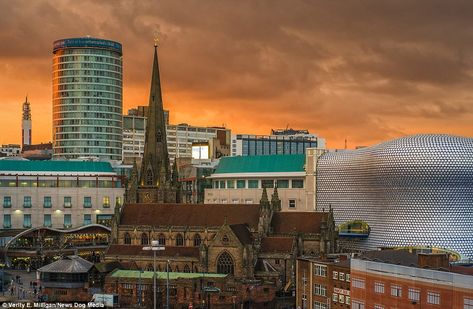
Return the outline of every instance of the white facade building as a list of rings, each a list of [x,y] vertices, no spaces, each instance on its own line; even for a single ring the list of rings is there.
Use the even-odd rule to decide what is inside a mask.
[[[110,164],[106,162],[54,161],[0,160],[0,200],[2,212],[1,216],[3,229],[23,229],[42,226],[62,229],[73,228],[94,223],[109,225],[114,211],[114,205],[122,203],[125,190],[121,179],[113,170]]]
[[[223,139],[227,139],[226,143],[230,144],[230,130],[223,128],[192,126],[184,123],[179,125],[166,124],[167,132],[166,134],[167,138],[168,151],[170,160],[172,163],[176,157],[192,157],[192,145],[196,143],[207,143],[215,138],[219,138],[223,135]],[[146,121],[146,117],[139,115],[129,115],[123,116],[123,159],[125,164],[130,164],[135,160],[140,163],[143,154],[144,148]]]
[[[5,145],[1,145],[0,152],[1,153],[5,156],[9,157],[12,156],[19,156],[21,152],[21,148],[20,145],[16,144],[3,144]]]

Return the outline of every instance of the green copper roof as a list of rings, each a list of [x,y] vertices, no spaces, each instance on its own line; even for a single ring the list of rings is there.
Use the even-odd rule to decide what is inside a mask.
[[[100,162],[78,161],[59,161],[61,160],[53,161],[37,161],[15,160],[0,160],[0,171],[34,172],[34,171],[43,172],[90,172],[94,173],[99,172],[114,172],[109,162]]]
[[[223,278],[227,277],[227,274],[207,273],[196,273],[174,272],[169,272],[169,280],[184,279],[189,279],[210,278]],[[140,277],[140,270],[118,270],[120,269],[114,271],[111,275],[111,277],[122,278],[134,278],[138,279]],[[153,279],[153,271],[143,271],[141,274],[141,279]],[[167,272],[156,272],[157,279],[167,279]]]
[[[252,156],[243,156],[225,157],[221,158],[218,166],[214,174],[233,173],[253,173],[286,172],[304,172],[305,158],[305,154],[293,154],[291,155],[274,155]]]

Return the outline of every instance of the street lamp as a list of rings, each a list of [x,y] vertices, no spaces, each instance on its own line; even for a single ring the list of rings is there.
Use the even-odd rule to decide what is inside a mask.
[[[143,247],[143,250],[149,251],[153,251],[153,295],[154,293],[153,301],[154,307],[152,308],[156,309],[156,261],[156,251],[161,250],[165,250],[165,246],[160,246],[159,242],[160,241],[155,240],[151,241],[151,246],[149,246]]]

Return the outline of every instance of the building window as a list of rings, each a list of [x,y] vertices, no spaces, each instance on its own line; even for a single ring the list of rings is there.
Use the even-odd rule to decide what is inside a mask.
[[[352,303],[352,307],[350,308],[355,309],[365,309],[365,305],[364,302],[358,301],[353,301]]]
[[[245,188],[245,180],[237,180],[236,185],[237,183],[237,188],[240,189]]]
[[[345,278],[346,282],[350,282],[350,274],[345,274]]]
[[[324,303],[316,301],[314,301],[314,309],[328,309],[328,305]]]
[[[217,260],[217,273],[224,274],[229,274],[233,275],[234,273],[234,264],[232,256],[227,252],[225,251],[226,252],[221,253]]]
[[[233,189],[235,187],[235,183],[234,180],[227,180],[227,188],[229,189]]]
[[[32,206],[32,201],[31,196],[24,196],[24,200],[23,207],[26,208],[31,208]]]
[[[327,267],[323,265],[315,265],[314,271],[314,275],[316,276],[325,277],[327,276]]]
[[[52,225],[52,223],[51,214],[44,214],[44,218],[43,222],[44,227],[51,227]]]
[[[219,182],[217,181],[213,181],[213,188],[218,189],[219,187]]]
[[[245,199],[245,204],[253,204],[253,200],[251,199]]]
[[[72,221],[71,214],[64,214],[64,228],[68,228],[72,227]]]
[[[380,282],[375,282],[374,285],[374,289],[375,293],[384,294],[384,283]]]
[[[142,233],[141,238],[141,245],[148,245],[149,243],[148,239],[148,235],[146,233]]]
[[[182,235],[181,234],[177,234],[176,237],[176,246],[183,246],[184,244],[184,239]]]
[[[88,225],[92,224],[92,218],[90,214],[84,214],[84,225]]]
[[[131,244],[131,237],[129,233],[127,231],[124,235],[124,244]]]
[[[166,244],[166,240],[165,235],[161,233],[160,235],[159,233],[158,240],[160,246],[165,246]]]
[[[11,215],[9,214],[4,214],[3,217],[3,228],[11,228]]]
[[[289,180],[281,179],[279,180],[277,180],[277,187],[280,188],[289,188]]]
[[[316,283],[315,285],[314,283],[314,294],[320,296],[326,296],[326,286],[322,285]]]
[[[436,292],[428,292],[427,295],[427,303],[431,304],[435,304],[439,305],[440,303],[440,294]]]
[[[419,302],[420,298],[420,290],[411,288],[409,288],[408,292],[408,296],[409,300],[410,300],[414,302]]]
[[[296,208],[296,200],[294,199],[289,199],[288,202],[288,207],[291,208]]]
[[[376,304],[374,305],[374,309],[384,309],[384,307],[382,305]]]
[[[332,298],[333,302],[338,302],[338,294],[337,293],[333,293]]]
[[[292,182],[292,188],[302,188],[304,187],[303,183],[304,185],[304,180],[300,179],[293,179]]]
[[[273,188],[274,186],[274,180],[270,179],[272,180],[262,180],[262,188]]]
[[[91,208],[92,206],[92,202],[91,197],[84,197],[84,205],[83,203],[84,208]]]
[[[259,181],[257,180],[248,180],[248,188],[258,188],[259,186]]]
[[[51,208],[52,206],[52,201],[51,196],[44,196],[43,201],[43,207],[46,208]]]
[[[463,309],[473,309],[473,298],[464,298],[464,305]]]
[[[194,245],[195,247],[199,247],[201,243],[201,238],[199,234],[195,234],[193,240]]]
[[[345,301],[345,296],[343,294],[339,294],[339,301],[342,305]]]
[[[339,279],[340,281],[344,281],[345,279],[345,274],[341,272],[339,274]]]
[[[402,297],[402,287],[398,285],[392,285],[391,288],[391,295],[395,297]]]
[[[365,287],[365,283],[364,279],[354,278],[352,281],[352,287],[357,288],[364,289]]]
[[[345,304],[350,305],[350,296],[346,296],[345,299]]]
[[[338,280],[338,272],[337,271],[333,271],[333,277],[332,278],[336,280],[337,278]]]
[[[220,181],[220,189],[225,189],[225,181]]]
[[[223,235],[222,239],[222,243],[226,245],[229,243],[229,239],[227,235],[225,235],[227,234]]]
[[[105,208],[109,208],[110,206],[110,197],[108,196],[104,196],[103,199],[103,207]]]
[[[65,196],[64,199],[64,207],[67,208],[71,208],[72,206],[72,198],[69,196]]]
[[[24,214],[23,219],[23,227],[26,228],[31,228],[32,224],[31,223],[31,214]]]
[[[11,196],[4,196],[3,203],[3,207],[6,208],[11,208],[12,204],[11,200]]]

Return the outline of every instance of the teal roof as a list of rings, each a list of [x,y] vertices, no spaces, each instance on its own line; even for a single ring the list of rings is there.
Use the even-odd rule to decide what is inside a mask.
[[[36,171],[39,172],[89,172],[93,173],[102,172],[102,173],[109,172],[114,172],[109,162],[72,161],[62,161],[58,160],[46,161],[37,161],[15,160],[0,160],[0,171],[32,172]]]
[[[304,172],[305,158],[305,154],[292,154],[290,155],[274,155],[252,156],[243,156],[225,157],[221,158],[218,166],[214,174],[235,173],[258,173],[281,172]]]
[[[196,273],[174,272],[169,272],[169,280],[184,279],[188,279],[211,278],[224,278],[228,276],[227,274],[207,273]],[[140,270],[115,270],[111,275],[111,277],[124,278],[134,278],[138,279],[140,277]],[[143,271],[141,274],[141,279],[153,279],[153,271]],[[157,279],[167,279],[167,272],[156,272]]]

